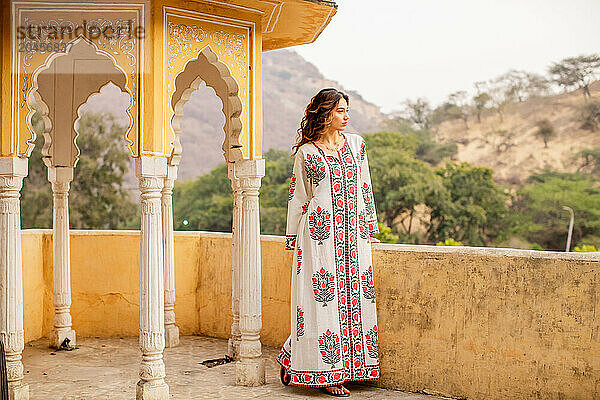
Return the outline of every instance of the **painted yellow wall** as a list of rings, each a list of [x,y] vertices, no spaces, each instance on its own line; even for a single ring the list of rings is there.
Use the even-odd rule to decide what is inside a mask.
[[[600,296],[596,295],[599,255],[568,254],[518,250],[389,245],[374,245],[374,263],[377,297],[383,386],[413,391],[423,390],[472,399],[572,399],[599,398],[600,344],[600,323],[595,311],[600,308]],[[73,231],[71,237],[72,256],[73,326],[79,336],[136,336],[138,332],[139,232],[113,231]],[[175,236],[176,264],[176,320],[182,334],[200,334],[224,338],[229,336],[231,321],[231,234],[196,232],[177,232]],[[52,248],[50,231],[23,231],[25,332],[27,341],[47,335],[52,326]],[[260,338],[265,345],[280,346],[289,333],[289,294],[292,253],[283,250],[284,242],[282,237],[262,236],[262,282],[263,328]]]
[[[454,249],[423,246],[401,246],[383,245],[381,250],[374,252],[379,317],[382,372],[382,382],[387,386],[416,391],[424,389],[471,399],[590,399],[599,397],[600,343],[596,313],[600,300],[596,295],[599,256],[498,249]]]
[[[24,302],[23,306],[25,339],[26,342],[45,336],[43,327],[44,321],[44,306],[45,298],[47,294],[51,295],[52,286],[47,287],[44,274],[44,251],[43,241],[44,231],[31,230],[22,235],[23,273],[23,282]]]

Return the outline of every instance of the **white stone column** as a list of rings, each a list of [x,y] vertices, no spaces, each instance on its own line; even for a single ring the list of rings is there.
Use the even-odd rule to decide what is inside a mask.
[[[22,187],[23,178],[27,176],[28,166],[28,159],[16,157],[0,157],[0,338],[4,343],[7,367],[9,400],[29,400],[29,386],[23,382],[24,372],[22,361],[22,352],[24,348],[23,309],[22,255],[21,240],[20,217],[20,191]]]
[[[49,167],[48,172],[48,178],[52,185],[53,196],[53,301],[55,309],[54,322],[54,327],[49,336],[49,346],[55,348],[59,348],[65,339],[69,338],[69,345],[76,346],[76,335],[72,327],[72,318],[70,313],[71,299],[70,257],[69,215],[68,206],[68,196],[70,183],[73,179],[73,168],[67,167]]]
[[[233,196],[232,242],[232,308],[233,322],[231,328],[231,337],[228,343],[228,353],[234,360],[239,360],[239,348],[241,341],[241,334],[239,326],[240,304],[240,292],[239,273],[241,254],[241,242],[240,244],[241,237],[240,233],[242,200],[242,192],[239,179],[235,176],[234,163],[228,163],[228,174],[231,181]]]
[[[135,160],[136,173],[141,193],[141,232],[140,255],[140,328],[139,341],[142,354],[142,358],[139,375],[140,379],[137,385],[136,400],[169,400],[169,388],[165,381],[165,366],[163,360],[163,351],[165,346],[164,329],[164,274],[163,243],[161,209],[162,190],[167,170],[166,159],[161,157],[152,157],[142,156]]]
[[[177,178],[177,166],[167,165],[167,175],[164,180],[164,186],[162,190],[162,198],[161,202],[162,206],[163,237],[164,259],[164,286],[165,284],[164,297],[165,341],[165,347],[176,347],[179,343],[179,329],[175,324],[175,314],[174,310],[175,300],[174,241],[172,196],[174,183]]]
[[[261,298],[261,258],[260,243],[259,190],[261,183],[261,179],[264,175],[265,164],[264,160],[248,160],[235,163],[235,175],[239,180],[242,193],[241,226],[240,225],[241,243],[240,250],[241,256],[239,282],[240,286],[240,319],[239,324],[241,335],[239,358],[236,367],[236,384],[247,386],[257,386],[265,383],[265,374],[264,363],[261,357],[260,331],[262,327]]]

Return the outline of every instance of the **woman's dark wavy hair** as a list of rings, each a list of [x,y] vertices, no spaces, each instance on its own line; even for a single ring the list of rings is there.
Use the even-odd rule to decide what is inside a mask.
[[[305,111],[304,116],[301,122],[301,126],[298,130],[298,136],[295,144],[292,148],[294,154],[296,154],[300,146],[306,143],[316,141],[319,137],[319,135],[330,122],[332,118],[331,113],[337,107],[339,100],[343,98],[349,105],[349,97],[344,93],[334,88],[326,88],[321,90],[312,98]]]

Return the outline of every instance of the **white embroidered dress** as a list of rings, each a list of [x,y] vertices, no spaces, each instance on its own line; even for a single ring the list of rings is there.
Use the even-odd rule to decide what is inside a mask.
[[[378,232],[376,215],[364,140],[358,135],[344,133],[345,143],[338,152],[339,158],[327,155],[312,143],[303,144],[296,153],[289,193],[286,238],[286,249],[294,249],[291,296],[291,335],[285,342],[277,360],[289,373],[292,385],[325,387],[348,381],[379,379],[378,340],[370,236]]]

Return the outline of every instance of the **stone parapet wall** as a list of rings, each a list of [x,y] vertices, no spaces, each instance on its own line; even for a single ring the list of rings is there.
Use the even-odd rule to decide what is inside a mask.
[[[596,316],[596,308],[600,309],[600,293],[596,294],[600,255],[483,248],[419,246],[375,244],[373,253],[379,324],[379,339],[382,368],[381,386],[413,391],[425,391],[472,399],[600,399],[600,318]],[[139,231],[71,231],[72,308],[73,326],[79,337],[137,336],[139,327]],[[183,334],[199,334],[225,338],[229,337],[231,322],[231,234],[205,232],[175,232],[176,322]],[[24,230],[23,237],[25,335],[27,342],[47,335],[52,328],[52,239],[50,230]],[[262,295],[263,327],[260,340],[266,345],[280,346],[290,332],[289,293],[291,277],[292,252],[283,250],[284,237],[262,236]]]
[[[455,248],[428,246],[379,245],[374,253],[379,316],[382,371],[382,382],[387,386],[416,391],[425,389],[462,398],[477,399],[591,399],[600,397],[600,345],[598,309],[600,298],[597,294],[599,255],[498,249]]]

